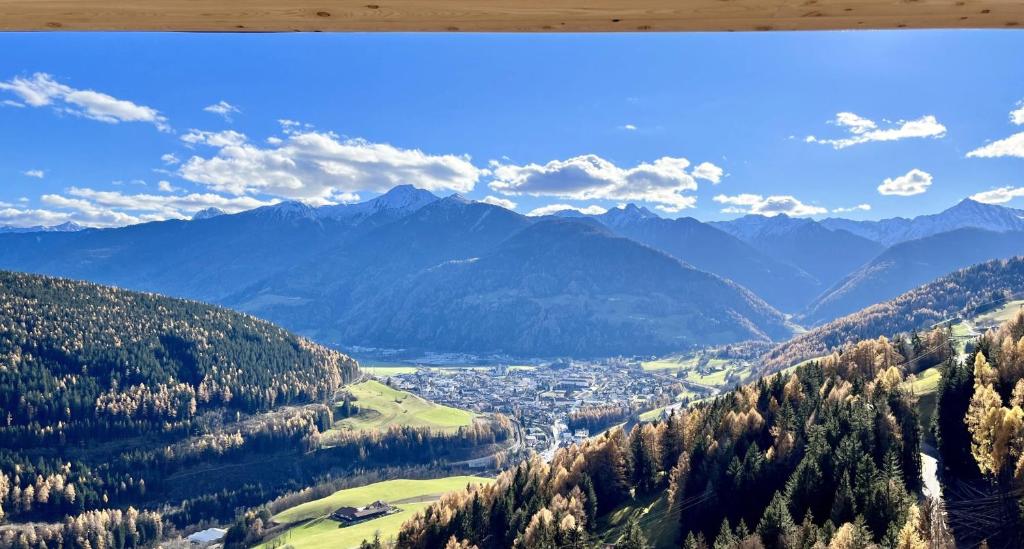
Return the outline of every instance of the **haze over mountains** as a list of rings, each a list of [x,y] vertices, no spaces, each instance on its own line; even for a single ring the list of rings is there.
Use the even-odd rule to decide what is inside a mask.
[[[941,213],[917,218],[862,222],[848,220],[750,216],[724,222],[704,223],[692,218],[665,219],[642,207],[628,205],[594,216],[565,212],[545,217],[528,217],[500,207],[451,196],[444,199],[406,184],[364,203],[314,208],[294,201],[231,215],[212,210],[197,213],[191,221],[154,222],[115,229],[0,234],[0,268],[72,277],[222,304],[261,316],[324,342],[350,347],[526,356],[601,355],[669,352],[697,344],[786,338],[790,332],[782,313],[792,313],[800,323],[818,324],[884,300],[957,269],[980,262],[1024,253],[1024,221],[1022,211],[967,200]]]

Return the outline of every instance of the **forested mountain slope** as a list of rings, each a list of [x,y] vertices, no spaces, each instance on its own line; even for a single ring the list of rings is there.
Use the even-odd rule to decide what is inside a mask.
[[[918,503],[922,469],[919,447],[921,431],[914,399],[903,387],[905,357],[885,339],[865,341],[848,351],[733,391],[711,401],[695,405],[658,423],[638,425],[627,435],[620,428],[576,446],[558,451],[550,464],[534,458],[500,475],[493,485],[472,487],[450,494],[406,524],[397,540],[398,548],[479,547],[483,549],[513,547],[589,547],[599,540],[621,547],[719,547],[949,547],[948,532],[932,527],[943,516],[928,503]]]
[[[772,372],[811,358],[818,357],[857,341],[882,336],[890,336],[925,329],[940,322],[983,312],[985,307],[997,306],[1007,298],[1018,299],[1024,294],[1024,257],[994,260],[957,271],[907,292],[891,300],[868,307],[856,313],[842,317],[778,345],[761,358],[764,372]]]
[[[254,317],[205,304],[43,276],[0,272],[0,399],[6,418],[0,426],[0,523],[0,547],[98,547],[120,536],[132,536],[136,545],[153,544],[166,521],[181,527],[211,519],[232,520],[237,510],[302,487],[327,474],[344,474],[358,468],[419,464],[452,457],[462,458],[475,448],[500,443],[511,435],[511,425],[500,417],[445,432],[393,425],[370,431],[336,432],[333,417],[337,390],[359,374],[356,361]]]
[[[702,334],[717,342],[786,337],[788,331],[780,314],[746,289],[714,275],[699,271],[651,248],[614,235],[591,220],[548,218],[538,221],[496,206],[450,197],[426,206],[406,218],[371,231],[357,241],[256,285],[225,301],[231,306],[254,313],[320,339],[346,345],[537,356],[601,356],[668,351],[696,343]]]
[[[70,461],[70,471],[61,464],[80,446],[100,440],[115,443],[159,434],[168,441],[184,439],[206,419],[227,411],[249,415],[284,405],[317,402],[331,398],[338,387],[357,376],[357,364],[349,357],[294,336],[267,322],[222,308],[62,279],[0,272],[0,400],[7,417],[0,430],[2,474],[11,480],[21,475],[21,483],[31,486],[36,476],[62,475],[61,485],[74,485],[72,498],[55,493],[52,498],[21,508],[45,516],[49,513],[91,509],[118,498],[117,492],[139,490],[132,484],[113,493],[106,485],[114,477],[123,482],[132,472],[105,470],[113,464]],[[129,445],[118,451],[142,452],[146,445]]]
[[[665,352],[689,346],[699,341],[728,342],[752,339],[780,339],[790,334],[782,316],[754,294],[724,279],[689,267],[666,255],[587,223],[551,218],[532,224],[480,256],[440,263],[402,280],[355,305],[339,325],[344,341],[373,341],[387,347],[415,346],[455,351],[487,350],[517,355],[586,357]]]
[[[616,208],[594,218],[620,235],[655,248],[707,272],[718,274],[748,288],[773,306],[784,311],[799,311],[825,288],[817,279],[790,263],[770,257],[737,238],[711,225],[692,218],[664,219],[630,203],[622,208]]]
[[[822,289],[827,288],[880,253],[885,248],[878,243],[840,229],[830,229],[811,219],[790,217],[782,214],[772,217],[749,215],[731,221],[713,222],[713,226],[734,235],[769,257],[792,264],[815,278]]]
[[[888,249],[871,261],[845,278],[811,304],[801,317],[802,322],[811,325],[819,324],[895,297],[908,290],[959,269],[986,261],[1024,254],[1024,232],[996,232],[970,228],[956,230],[898,244]]]

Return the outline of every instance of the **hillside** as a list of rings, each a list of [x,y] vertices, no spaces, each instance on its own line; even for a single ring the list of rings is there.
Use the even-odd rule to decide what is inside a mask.
[[[856,313],[839,318],[778,345],[762,357],[762,366],[765,372],[772,372],[802,361],[820,356],[859,340],[922,330],[941,322],[984,312],[986,308],[998,305],[1008,298],[1017,298],[1024,290],[1024,258],[1015,258],[991,261],[957,271],[902,294],[894,299],[868,307]]]
[[[360,242],[337,250],[313,263],[302,265],[233,297],[228,303],[324,340],[345,345],[536,356],[602,356],[676,350],[697,342],[698,335],[719,342],[785,337],[788,332],[779,313],[748,291],[728,281],[696,269],[585,220],[549,218],[537,221],[495,206],[448,198],[427,206],[412,215],[364,235]]]
[[[360,487],[341,490],[323,498],[305,503],[285,510],[270,518],[273,523],[289,526],[285,531],[257,547],[261,549],[269,549],[285,544],[296,549],[311,549],[328,548],[347,549],[357,547],[365,540],[372,540],[376,534],[384,541],[394,538],[404,522],[439,499],[445,493],[463,488],[470,484],[490,484],[494,479],[471,476],[457,476],[427,480],[389,480]],[[329,515],[342,506],[359,507],[375,501],[383,501],[397,506],[401,511],[382,518],[339,529],[337,521],[329,519]]]
[[[503,473],[490,486],[473,486],[447,495],[404,525],[396,541],[398,549],[435,548],[461,540],[484,549],[508,547],[591,547],[595,542],[618,543],[617,547],[727,547],[838,547],[946,547],[951,540],[931,502],[917,503],[922,484],[921,433],[914,397],[903,388],[905,357],[887,341],[862,341],[853,352],[819,361],[692,406],[659,423],[638,425],[627,434],[620,429],[557,452],[551,463],[530,459]]]
[[[332,396],[339,386],[357,376],[357,364],[346,356],[311,343],[264,321],[217,307],[56,278],[0,272],[0,399],[8,419],[0,429],[0,440],[5,450],[0,474],[14,480],[20,476],[11,468],[21,468],[21,483],[31,486],[37,474],[75,486],[73,496],[55,497],[20,510],[29,517],[95,508],[105,503],[139,501],[145,489],[137,484],[148,476],[152,495],[160,488],[155,478],[131,466],[132,457],[117,463],[120,452],[143,453],[154,446],[180,443],[194,433],[210,433],[214,444],[217,436],[209,423],[223,417],[245,417],[290,405],[316,402]],[[97,440],[107,441],[85,453],[79,446]],[[19,508],[7,508],[9,518],[19,516]],[[26,489],[16,481],[4,489]]]
[[[665,351],[688,347],[699,340],[722,342],[785,337],[788,331],[780,314],[751,293],[723,279],[683,265],[673,258],[586,224],[562,220],[544,220],[521,231],[490,252],[472,260],[446,263],[425,271],[356,309],[358,318],[368,316],[357,311],[387,311],[377,317],[387,321],[361,325],[356,318],[346,326],[350,330],[366,330],[359,338],[383,342],[387,346],[432,344],[447,350],[486,350],[524,356],[603,356]],[[426,311],[414,319],[406,311]]]
[[[1024,254],[1024,232],[995,232],[978,229],[960,229],[895,245],[843,279],[808,306],[800,319],[805,324],[816,325],[893,298],[915,287],[962,268],[987,261]]]
[[[346,387],[337,406],[341,408],[336,413],[335,429],[344,430],[362,430],[383,429],[390,425],[401,425],[426,428],[439,431],[455,431],[460,427],[470,426],[476,416],[471,412],[440,405],[407,392],[398,390],[373,380],[350,385]]]
[[[232,520],[237,511],[332,475],[343,476],[359,469],[417,465],[490,453],[510,438],[513,426],[501,416],[475,419],[467,413],[421,402],[422,416],[433,425],[415,424],[397,418],[354,430],[334,431],[335,396],[344,385],[359,376],[356,361],[253,317],[205,304],[43,276],[0,272],[0,400],[7,417],[0,429],[0,509],[6,522],[0,533],[5,542],[32,532],[30,546],[53,546],[75,520],[89,522],[90,536],[104,537],[143,508],[148,529],[140,539],[153,540],[165,523],[183,527],[211,519]],[[102,543],[89,536],[90,543],[74,542],[67,547],[86,547]]]
[[[793,265],[812,276],[820,286],[817,290],[827,288],[880,253],[884,249],[882,245],[844,230],[832,230],[811,219],[792,218],[783,214],[772,217],[749,215],[731,221],[715,222],[712,225],[739,238],[767,256]]]
[[[818,280],[792,264],[767,256],[741,240],[721,230],[692,218],[665,219],[629,203],[625,208],[616,208],[594,218],[620,235],[652,247],[706,272],[714,273],[731,280],[749,289],[773,306],[784,311],[798,311],[812,300],[824,288]]]

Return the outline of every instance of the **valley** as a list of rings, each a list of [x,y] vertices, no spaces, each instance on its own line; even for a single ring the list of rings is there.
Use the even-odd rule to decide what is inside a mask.
[[[140,547],[221,527],[224,546],[268,549],[375,546],[434,549],[453,537],[485,549],[521,545],[586,547],[640,536],[653,547],[695,547],[716,539],[772,545],[772,539],[856,537],[885,545],[901,536],[936,539],[915,520],[938,520],[926,495],[946,490],[949,463],[981,491],[962,430],[948,414],[964,418],[967,369],[982,352],[1007,373],[995,390],[1014,407],[1016,355],[989,341],[1016,342],[1024,278],[1017,225],[1007,216],[996,227],[975,222],[963,212],[1000,212],[966,203],[885,238],[879,226],[761,216],[706,224],[690,219],[667,220],[633,205],[594,215],[523,216],[494,205],[401,187],[365,203],[317,208],[293,204],[118,228],[0,234],[0,266],[80,277],[92,282],[0,272],[0,397],[9,411],[0,452],[0,545],[79,546],[64,518],[91,524],[81,539],[96,545],[133,528]],[[222,261],[231,268],[215,278],[159,242],[187,237],[209,251],[223,231],[239,231]],[[127,250],[136,245],[154,246],[150,265],[135,265],[96,250]],[[342,507],[361,508],[379,501],[381,514],[346,525],[330,515]],[[807,247],[849,252],[842,257],[806,253]],[[971,249],[934,260],[931,249]],[[748,498],[738,506],[725,505],[740,492]],[[951,508],[953,527],[968,520]]]

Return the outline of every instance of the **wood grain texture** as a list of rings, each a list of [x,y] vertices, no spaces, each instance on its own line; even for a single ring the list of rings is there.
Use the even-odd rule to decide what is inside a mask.
[[[314,31],[541,32],[737,31],[917,28],[1024,28],[1024,0],[359,0],[0,0],[0,31],[103,30],[269,32]]]

